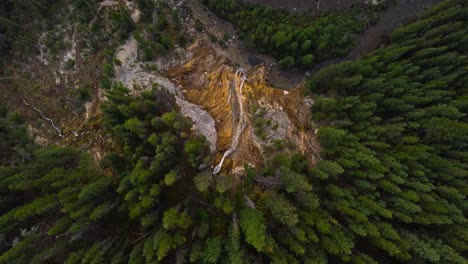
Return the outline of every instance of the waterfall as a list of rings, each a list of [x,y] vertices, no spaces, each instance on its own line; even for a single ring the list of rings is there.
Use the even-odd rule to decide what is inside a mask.
[[[242,92],[244,84],[247,79],[246,77],[246,73],[244,69],[241,68],[236,71],[235,78],[240,80],[239,90],[238,92],[235,86],[234,90],[237,101],[239,105],[239,121],[236,128],[234,136],[231,141],[231,145],[229,149],[224,153],[222,158],[218,165],[214,168],[213,175],[215,175],[219,173],[223,165],[225,158],[227,157],[237,150],[242,133],[246,126],[246,121],[244,113],[243,104]]]

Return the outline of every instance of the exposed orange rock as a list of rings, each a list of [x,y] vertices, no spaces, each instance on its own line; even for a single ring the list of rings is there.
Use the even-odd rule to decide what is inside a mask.
[[[281,117],[278,121],[285,134],[275,135],[273,131],[270,137],[285,141],[291,141],[297,146],[297,150],[308,155],[312,162],[316,162],[316,156],[313,149],[318,150],[313,131],[308,125],[310,118],[310,111],[300,89],[289,91],[280,90],[269,86],[266,81],[267,69],[264,65],[249,69],[245,74],[246,80],[242,88],[242,96],[237,96],[240,91],[238,86],[241,82],[238,69],[223,56],[218,53],[214,48],[197,43],[188,50],[192,53],[191,59],[181,65],[168,69],[167,73],[172,80],[183,87],[185,96],[188,101],[201,106],[216,120],[217,140],[217,153],[213,165],[218,164],[226,150],[231,148],[237,127],[240,121],[240,105],[241,103],[245,114],[246,125],[241,134],[238,146],[234,152],[228,156],[222,168],[223,172],[230,172],[246,163],[259,166],[264,162],[263,151],[268,142],[264,142],[253,133],[253,112],[256,106],[264,107],[267,113]],[[235,102],[241,97],[242,102]]]

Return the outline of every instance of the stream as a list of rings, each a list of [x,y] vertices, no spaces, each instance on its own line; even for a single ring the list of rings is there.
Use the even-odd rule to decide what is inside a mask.
[[[237,150],[239,144],[240,138],[246,126],[246,120],[244,112],[242,92],[244,84],[247,79],[246,77],[246,73],[244,69],[240,68],[236,72],[235,76],[236,80],[230,84],[230,93],[235,93],[235,98],[236,98],[235,102],[230,102],[235,110],[236,102],[239,109],[238,119],[239,119],[238,123],[236,127],[234,136],[231,141],[231,147],[224,153],[222,158],[218,165],[213,169],[213,175],[218,174],[221,170],[226,157],[227,157]],[[235,85],[237,80],[241,80],[239,86]],[[237,91],[236,87],[239,87],[239,91]],[[232,96],[228,99],[231,100]]]

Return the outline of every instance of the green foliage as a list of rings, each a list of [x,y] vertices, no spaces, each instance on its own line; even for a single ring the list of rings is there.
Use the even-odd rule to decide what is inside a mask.
[[[285,10],[274,9],[261,5],[251,4],[236,0],[203,0],[204,4],[222,18],[229,20],[237,27],[239,36],[246,41],[248,45],[266,53],[272,54],[278,61],[281,68],[286,69],[296,66],[308,68],[321,61],[344,56],[351,50],[354,45],[352,34],[358,33],[364,30],[365,26],[372,22],[374,18],[380,10],[380,6],[359,6],[347,11],[325,13],[314,19],[303,14],[289,12]]]
[[[302,65],[305,67],[309,67],[313,65],[314,63],[314,55],[310,54],[306,55],[302,58]]]
[[[177,212],[177,209],[173,208],[164,212],[163,221],[163,227],[168,230],[180,228],[181,229],[187,229],[191,223],[190,217],[185,212],[181,213]]]
[[[226,243],[226,249],[228,252],[228,256],[230,263],[237,264],[245,263],[244,262],[243,257],[243,252],[241,251],[240,244],[240,229],[237,222],[237,218],[234,218],[234,220],[229,229],[229,233],[227,242]]]
[[[151,61],[158,55],[164,55],[173,50],[175,43],[185,47],[188,41],[181,29],[181,19],[177,10],[172,11],[167,4],[161,3],[156,3],[150,0],[138,0],[137,3],[142,11],[142,20],[145,26],[133,32],[133,34],[138,43],[139,47],[143,54],[143,59],[147,61]],[[153,20],[157,21],[157,23],[153,24]]]
[[[205,171],[201,173],[194,177],[194,182],[196,186],[199,191],[204,192],[208,190],[212,183],[213,177],[211,171]]]
[[[30,159],[23,161],[19,158],[15,161],[16,165],[7,170],[1,170],[0,189],[2,208],[0,218],[0,233],[6,246],[0,249],[0,262],[11,263],[42,263],[50,261],[57,256],[67,256],[68,252],[66,245],[68,241],[79,240],[78,244],[86,241],[86,238],[74,235],[78,233],[83,234],[91,225],[89,218],[94,221],[100,219],[107,214],[119,215],[109,202],[100,203],[107,200],[111,201],[116,198],[116,193],[109,188],[111,183],[108,179],[98,175],[90,166],[87,156],[75,150],[66,148],[37,149],[29,154]],[[96,223],[93,228],[98,228],[101,223]],[[100,234],[95,240],[104,239]],[[68,263],[73,263],[71,255]]]
[[[290,56],[287,56],[282,59],[278,61],[279,66],[284,70],[290,68],[296,64],[294,57]]]
[[[208,144],[205,137],[198,137],[187,140],[184,147],[184,151],[189,155],[189,159],[192,166],[192,167],[197,168],[203,161],[202,157],[203,158],[206,153],[208,153]]]
[[[233,187],[234,183],[234,177],[235,176],[222,174],[216,177],[216,191],[222,194]]]
[[[7,114],[7,110],[3,110],[0,116],[0,165],[6,165],[13,164],[18,161],[31,159],[30,154],[32,150],[33,146],[29,141],[27,136],[26,127],[24,123],[20,117],[14,114]]]
[[[100,176],[92,167],[87,156],[78,150],[66,148],[52,148],[38,149],[27,140],[26,132],[19,118],[11,118],[5,111],[0,118],[3,144],[8,147],[3,154],[0,169],[0,205],[0,232],[6,247],[0,247],[0,258],[8,263],[40,263],[55,259],[59,262],[67,258],[67,263],[74,263],[79,260],[85,263],[102,263],[113,254],[112,247],[119,248],[129,256],[128,261],[140,263],[146,258],[148,262],[163,259],[187,241],[185,232],[189,232],[192,225],[190,209],[179,210],[180,206],[161,212],[158,208],[180,201],[179,196],[175,202],[169,198],[171,191],[163,188],[183,186],[187,182],[180,182],[184,173],[191,172],[190,155],[195,155],[194,162],[204,158],[207,149],[203,138],[190,138],[190,122],[179,114],[174,107],[174,98],[169,94],[156,90],[144,93],[141,98],[129,98],[127,88],[117,84],[108,94],[108,100],[103,107],[105,126],[113,136],[121,154],[110,154],[102,163],[103,167],[112,168],[115,175]],[[127,242],[135,240],[134,233],[158,230],[150,240],[133,244]],[[164,205],[159,202],[159,195],[164,195]],[[114,258],[116,262],[126,258],[122,256]],[[38,230],[44,234],[37,235]],[[212,255],[206,259],[214,259]]]
[[[167,186],[171,186],[172,185],[180,178],[178,173],[175,171],[173,170],[171,171],[165,175],[164,182]]]
[[[205,140],[201,138],[196,139],[187,137],[190,133],[190,123],[186,118],[180,115],[174,107],[175,102],[173,96],[165,92],[156,89],[142,93],[139,98],[128,97],[128,88],[117,86],[108,95],[109,101],[103,107],[107,127],[114,133],[116,139],[122,142],[123,158],[126,164],[113,164],[109,166],[122,168],[119,172],[123,177],[118,190],[124,196],[130,210],[130,216],[134,218],[144,217],[157,208],[162,186],[178,187],[183,185],[184,174],[188,171],[187,160],[191,163],[195,163],[204,158],[207,152]],[[120,163],[120,158],[110,161]]]
[[[118,8],[111,13],[110,18],[112,23],[114,27],[118,29],[117,33],[120,39],[121,40],[125,40],[135,27],[134,21],[133,20],[131,16],[130,10],[128,8],[125,4],[119,3]]]
[[[144,22],[147,23],[151,22],[155,5],[153,1],[149,0],[137,0],[136,2],[139,9],[140,11],[141,9],[142,14],[140,19]]]
[[[138,118],[129,118],[124,124],[125,129],[129,131],[129,132],[141,137],[144,137],[146,132],[144,125]]]
[[[48,11],[53,5],[53,1],[39,0],[33,0],[25,2],[8,0],[0,2],[0,56],[3,58],[9,54],[12,49],[14,49],[18,52],[27,54],[37,50],[35,46],[38,35],[40,21],[43,22],[49,17]],[[3,68],[5,60],[1,59],[0,68]]]
[[[266,230],[265,221],[261,212],[255,209],[249,208],[245,208],[240,211],[240,226],[245,236],[246,242],[254,247],[258,251],[262,251],[266,244],[266,239],[265,232]]]
[[[64,217],[60,219],[59,219],[51,229],[49,229],[48,234],[52,236],[57,235],[66,231],[67,231],[70,226],[73,222],[72,218]]]
[[[285,225],[292,226],[296,225],[298,223],[299,219],[297,214],[297,210],[284,196],[280,195],[271,195],[267,201],[267,205],[270,209],[274,218],[280,223]]]
[[[90,98],[91,100],[92,90],[90,87],[86,86],[81,86],[77,88],[78,98],[82,103],[88,101]]]
[[[305,176],[301,174],[291,170],[285,166],[281,166],[277,171],[281,176],[284,187],[288,193],[293,193],[301,191],[305,191],[308,192],[312,191],[312,185],[310,184]]]
[[[221,250],[222,246],[221,239],[218,237],[214,237],[216,238],[211,238],[206,241],[206,244],[202,257],[204,263],[217,263],[217,262],[221,255]]]
[[[255,169],[246,165],[245,175],[213,175],[211,170],[197,171],[207,160],[208,149],[204,138],[192,134],[190,121],[179,113],[173,96],[156,88],[133,98],[122,84],[109,85],[103,107],[103,130],[112,137],[111,151],[99,164],[106,170],[99,173],[83,150],[53,147],[38,148],[28,140],[23,117],[0,109],[0,263],[228,263],[464,263],[468,246],[466,222],[467,120],[468,106],[466,92],[467,75],[466,1],[447,0],[414,23],[392,34],[392,44],[361,59],[325,68],[307,82],[310,91],[325,94],[325,98],[317,97],[312,109],[321,145],[320,161],[311,165],[309,157],[300,154],[280,153]],[[328,50],[327,41],[315,37],[318,29],[309,25],[300,39],[288,38],[297,33],[289,31],[275,32],[271,22],[267,22],[268,40],[284,50],[303,54],[281,54],[280,59],[290,55],[298,63],[319,60],[314,50]],[[159,22],[144,29],[149,32],[169,30],[179,14],[175,11],[161,16]],[[151,1],[136,1],[140,8],[147,7],[141,18],[152,22],[154,8],[169,9],[162,2],[156,5]],[[217,1],[219,10],[231,10],[223,16],[235,16],[241,6],[235,1]],[[239,15],[247,21],[253,10],[256,17],[263,18],[280,11],[254,8]],[[94,1],[75,0],[77,10],[94,10]],[[117,10],[116,26],[125,21],[125,10]],[[109,58],[106,75],[111,80],[113,66]],[[113,32],[119,35],[128,28]]]
[[[368,262],[373,251],[381,251],[391,257],[403,262],[430,263],[462,263],[462,256],[467,251],[459,247],[459,241],[446,235],[460,229],[466,222],[464,204],[466,184],[466,143],[468,139],[467,110],[460,101],[466,101],[467,49],[463,36],[466,32],[466,12],[468,7],[464,1],[448,0],[443,3],[418,21],[395,31],[392,35],[393,43],[356,62],[348,62],[325,68],[308,81],[310,91],[326,94],[327,99],[318,99],[312,110],[320,127],[318,137],[323,149],[321,155],[325,159],[309,172],[323,182],[318,186],[326,186],[328,200],[322,201],[331,215],[338,219],[347,238],[358,237],[367,237],[365,249],[366,256],[352,257],[353,262]],[[342,249],[336,248],[325,240],[326,249],[329,253],[343,255],[347,246]],[[356,248],[364,244],[355,238]],[[454,38],[446,39],[449,30]]]

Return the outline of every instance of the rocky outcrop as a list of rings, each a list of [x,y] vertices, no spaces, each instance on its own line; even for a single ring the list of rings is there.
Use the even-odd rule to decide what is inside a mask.
[[[216,151],[217,139],[215,126],[215,122],[209,113],[205,111],[197,105],[187,101],[181,91],[181,87],[160,74],[156,72],[145,69],[143,62],[138,62],[138,44],[133,36],[128,39],[126,43],[119,48],[116,57],[121,63],[115,66],[115,82],[121,82],[132,91],[132,95],[137,95],[142,91],[150,89],[155,85],[163,88],[175,96],[177,105],[178,105],[182,114],[190,118],[193,123],[193,129],[207,138],[212,152]]]
[[[313,129],[309,128],[310,113],[309,106],[299,89],[288,91],[280,90],[269,86],[266,81],[267,68],[261,65],[247,70],[236,67],[227,59],[213,48],[203,43],[197,42],[189,50],[192,54],[191,59],[177,66],[168,69],[167,73],[173,81],[182,87],[187,100],[203,108],[214,118],[217,135],[216,157],[212,166],[215,174],[221,171],[227,172],[240,171],[239,167],[243,167],[245,163],[258,166],[263,163],[265,155],[265,149],[275,142],[280,141],[294,146],[294,150],[308,155],[313,163],[318,158],[313,149],[318,150]],[[262,138],[256,135],[254,125],[255,111],[260,107],[264,110],[263,118],[269,118],[275,123],[274,128],[266,129],[266,136]]]

